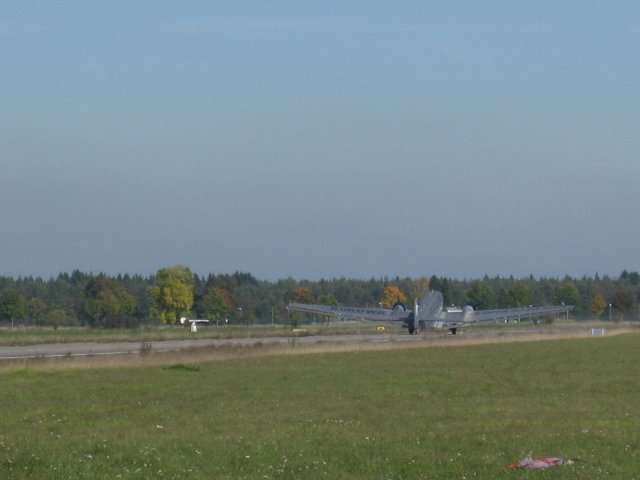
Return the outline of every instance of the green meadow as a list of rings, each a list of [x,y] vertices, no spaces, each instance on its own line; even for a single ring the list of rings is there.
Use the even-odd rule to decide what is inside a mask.
[[[217,479],[525,479],[640,479],[640,335],[636,333],[609,337],[394,350],[257,356],[209,362],[137,367],[53,369],[17,369],[0,372],[0,479],[146,478]],[[564,457],[576,463],[543,471],[510,470],[505,466],[527,455]]]

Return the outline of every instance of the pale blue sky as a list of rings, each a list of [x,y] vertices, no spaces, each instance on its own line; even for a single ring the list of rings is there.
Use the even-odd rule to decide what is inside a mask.
[[[501,275],[563,276],[640,270],[638,206],[640,202],[640,5],[636,2],[556,1],[448,1],[430,2],[318,1],[189,1],[0,1],[0,275],[50,275],[73,271],[150,274],[162,267],[182,262],[199,274],[247,271],[263,279],[440,275],[461,278]]]

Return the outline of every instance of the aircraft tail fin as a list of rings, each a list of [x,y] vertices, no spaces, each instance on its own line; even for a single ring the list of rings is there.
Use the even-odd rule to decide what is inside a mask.
[[[421,299],[418,309],[418,321],[434,321],[442,318],[443,314],[443,296],[441,292],[435,291],[430,291]]]

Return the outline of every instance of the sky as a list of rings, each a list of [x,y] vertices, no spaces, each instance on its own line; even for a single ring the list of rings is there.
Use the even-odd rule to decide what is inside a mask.
[[[562,277],[640,271],[640,157],[640,3],[633,1],[341,1],[40,1],[0,1],[0,275],[49,277],[75,270],[96,273],[149,275],[164,267],[183,263],[197,274],[247,272],[264,280],[439,276],[462,279],[496,276]]]

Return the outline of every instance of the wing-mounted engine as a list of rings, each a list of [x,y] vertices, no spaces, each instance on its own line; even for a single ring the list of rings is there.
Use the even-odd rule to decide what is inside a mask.
[[[413,311],[407,311],[405,305],[399,302],[397,302],[393,307],[392,311],[400,313],[407,312],[406,316],[403,315],[403,328],[407,328],[410,335],[417,333],[417,328],[415,320],[416,319],[417,301]]]
[[[475,318],[475,313],[474,308],[470,305],[466,305],[463,309],[463,321],[467,323],[472,322]]]
[[[393,305],[392,310],[395,313],[401,312],[405,312],[406,310],[406,308],[404,304],[400,302],[397,302]]]
[[[409,334],[415,334],[417,331],[415,324],[415,312],[407,311],[406,307],[404,303],[397,301],[393,306],[391,311],[395,314],[403,314],[404,312],[408,312],[408,315],[406,316],[403,315],[404,318],[403,323],[403,327],[408,329]]]

